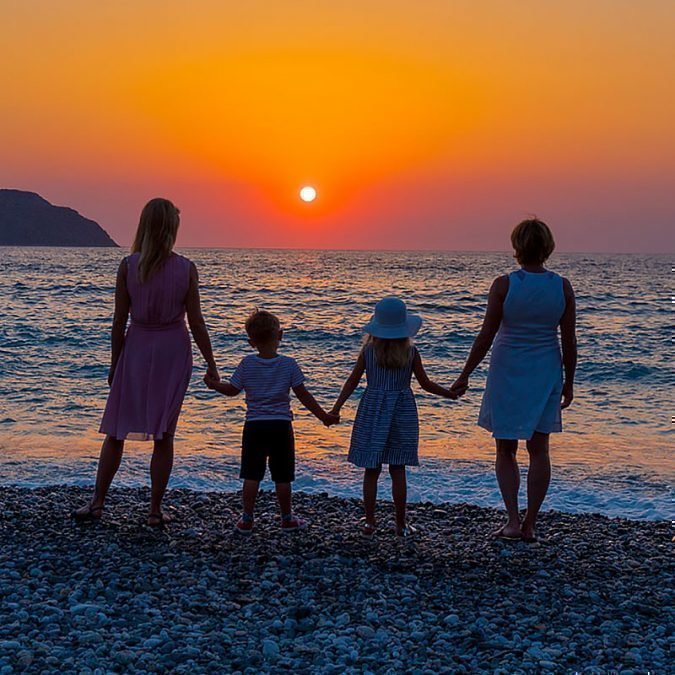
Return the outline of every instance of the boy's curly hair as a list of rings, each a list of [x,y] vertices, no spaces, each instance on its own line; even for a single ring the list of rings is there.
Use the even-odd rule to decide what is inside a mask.
[[[245,323],[245,329],[249,338],[255,342],[265,343],[276,337],[281,328],[279,319],[273,314],[267,311],[255,309],[247,319]]]

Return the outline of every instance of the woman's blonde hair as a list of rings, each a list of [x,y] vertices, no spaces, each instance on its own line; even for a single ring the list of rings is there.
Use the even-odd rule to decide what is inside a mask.
[[[412,340],[408,337],[392,339],[379,338],[368,334],[364,338],[364,348],[369,345],[373,346],[377,363],[381,367],[387,369],[400,369],[407,366],[410,358],[410,349],[412,345]]]
[[[511,242],[515,252],[514,256],[520,264],[543,264],[550,256],[555,248],[555,242],[551,230],[544,222],[536,218],[521,221],[513,230],[511,236]]]
[[[135,238],[131,249],[132,253],[140,253],[138,268],[138,279],[142,283],[149,279],[169,256],[174,246],[180,221],[179,211],[171,201],[161,198],[154,198],[147,203],[142,210]]]

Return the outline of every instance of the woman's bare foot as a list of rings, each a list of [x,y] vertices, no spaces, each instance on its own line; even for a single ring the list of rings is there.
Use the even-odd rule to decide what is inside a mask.
[[[524,522],[521,528],[521,536],[522,540],[528,543],[533,543],[537,541],[537,536],[534,527]]]
[[[522,532],[519,526],[518,526],[508,524],[504,526],[494,534],[495,537],[514,541],[522,539]]]

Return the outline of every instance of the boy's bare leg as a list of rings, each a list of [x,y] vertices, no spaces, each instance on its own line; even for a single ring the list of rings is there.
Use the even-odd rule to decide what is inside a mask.
[[[279,505],[281,516],[289,516],[292,512],[292,490],[291,483],[275,483],[276,493]]]
[[[375,512],[377,493],[378,481],[381,471],[381,466],[376,468],[368,468],[364,470],[363,489],[363,493],[365,516],[366,524],[375,525]]]
[[[405,465],[389,465],[389,471],[392,481],[392,496],[395,508],[396,527],[399,531],[406,527],[406,514],[407,486]]]
[[[259,481],[244,479],[242,494],[243,496],[243,512],[252,517],[253,515],[260,482]]]

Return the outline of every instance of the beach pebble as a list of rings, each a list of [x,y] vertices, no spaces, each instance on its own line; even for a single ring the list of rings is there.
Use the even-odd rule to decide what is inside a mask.
[[[358,626],[356,629],[357,634],[362,638],[366,640],[371,640],[375,635],[375,631],[372,627],[368,626]]]
[[[554,531],[564,545],[553,544],[535,549],[522,543],[503,544],[480,534],[494,531],[503,520],[501,512],[465,505],[410,505],[411,520],[420,525],[414,546],[399,546],[390,531],[380,530],[375,541],[364,540],[353,525],[361,515],[360,501],[297,493],[293,502],[298,513],[316,523],[310,532],[290,537],[279,532],[275,494],[265,491],[259,498],[255,533],[244,541],[230,533],[240,509],[240,494],[206,494],[207,510],[193,506],[198,495],[188,490],[169,490],[166,505],[190,518],[163,531],[151,531],[141,523],[149,498],[148,490],[116,487],[103,520],[95,525],[73,523],[63,515],[86,499],[87,492],[80,488],[25,489],[0,486],[0,542],[0,593],[3,615],[0,624],[0,667],[7,671],[100,673],[119,672],[235,672],[410,673],[425,675],[440,672],[667,672],[672,645],[673,619],[669,524],[543,512],[540,527],[542,535]],[[377,503],[377,518],[382,524],[393,518],[391,503]],[[32,503],[40,504],[40,518],[33,517]]]
[[[279,654],[280,649],[278,643],[273,640],[267,639],[262,641],[262,652],[264,657],[269,659],[272,658],[276,658]]]

